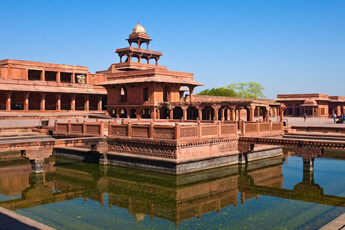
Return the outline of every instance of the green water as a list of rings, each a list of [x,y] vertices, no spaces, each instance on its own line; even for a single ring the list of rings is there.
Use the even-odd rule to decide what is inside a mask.
[[[45,165],[45,173],[39,175],[31,174],[29,161],[18,161],[14,164],[0,162],[0,205],[28,217],[58,229],[220,229],[317,229],[345,212],[345,164],[345,160],[341,160],[345,152],[326,152],[324,156],[315,160],[315,169],[313,174],[303,174],[301,158],[286,154],[281,157],[251,163],[246,166],[231,166],[213,170],[179,176],[174,176],[116,167],[107,167],[59,158],[50,158]]]

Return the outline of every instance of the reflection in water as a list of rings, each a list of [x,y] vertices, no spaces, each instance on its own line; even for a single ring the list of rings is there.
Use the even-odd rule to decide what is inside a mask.
[[[190,174],[177,176],[153,173],[111,166],[102,166],[94,164],[86,164],[71,160],[56,158],[49,159],[49,163],[45,165],[44,174],[32,174],[30,162],[24,162],[20,165],[0,167],[0,191],[3,196],[17,196],[1,202],[1,206],[13,210],[30,210],[34,208],[44,208],[43,204],[50,204],[65,201],[72,201],[81,198],[83,202],[94,201],[98,202],[104,211],[115,208],[125,208],[138,224],[147,217],[152,221],[160,219],[172,222],[177,226],[183,221],[191,220],[195,217],[200,220],[203,216],[213,212],[220,213],[220,210],[226,207],[237,207],[239,194],[241,205],[245,207],[248,200],[258,200],[260,195],[343,207],[345,207],[345,198],[336,196],[324,195],[323,190],[319,185],[315,184],[313,172],[304,172],[302,181],[289,190],[283,188],[283,168],[282,157],[253,162],[247,165],[226,167]],[[56,226],[69,226],[67,218],[63,218],[66,223],[60,223]],[[244,210],[238,209],[239,214]],[[99,228],[105,223],[100,223]],[[244,213],[245,216],[251,213]]]

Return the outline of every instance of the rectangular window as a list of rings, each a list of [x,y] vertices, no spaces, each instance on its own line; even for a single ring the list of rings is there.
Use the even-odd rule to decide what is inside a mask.
[[[55,83],[56,79],[57,72],[49,71],[45,71],[45,81],[54,81]]]
[[[72,73],[69,73],[61,72],[60,77],[60,81],[63,83],[71,83],[72,81],[71,82]]]
[[[40,81],[41,79],[41,75],[42,71],[40,70],[28,70],[28,80],[33,80]]]

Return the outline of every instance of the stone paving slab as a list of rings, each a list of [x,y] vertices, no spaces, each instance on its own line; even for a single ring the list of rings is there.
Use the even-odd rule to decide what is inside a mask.
[[[336,230],[345,229],[345,213],[341,215],[336,218],[327,224],[320,228],[320,230]]]

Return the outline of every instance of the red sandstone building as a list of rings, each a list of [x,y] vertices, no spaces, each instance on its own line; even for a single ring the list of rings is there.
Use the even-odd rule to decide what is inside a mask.
[[[120,59],[120,63],[112,64],[107,70],[89,73],[88,67],[15,60],[0,60],[0,111],[5,112],[34,111],[32,112],[51,111],[99,111],[106,110],[113,117],[132,118],[178,119],[193,120],[240,120],[244,115],[247,121],[254,121],[254,116],[262,116],[263,121],[268,121],[270,116],[282,115],[283,109],[280,104],[272,100],[261,100],[217,97],[193,95],[194,88],[203,85],[195,81],[192,73],[173,71],[167,70],[167,67],[159,65],[159,60],[163,52],[149,50],[150,38],[143,27],[139,23],[128,37],[129,47],[115,50]],[[185,91],[189,91],[188,96],[184,95]],[[131,45],[136,43],[137,47]]]
[[[253,121],[255,113],[263,115],[263,120],[268,121],[270,116],[276,116],[281,113],[280,104],[270,100],[262,100],[216,97],[209,96],[205,97],[192,95],[194,88],[203,84],[194,81],[193,73],[170,71],[164,66],[159,65],[158,62],[162,54],[161,52],[149,50],[150,37],[139,23],[133,30],[128,39],[129,47],[118,49],[116,51],[120,58],[120,63],[112,64],[108,70],[96,72],[107,75],[107,81],[97,84],[103,86],[107,89],[108,95],[108,99],[107,109],[109,114],[116,117],[131,118],[139,117],[146,118],[167,119],[165,118],[175,119],[196,120],[197,118],[201,120],[240,120],[242,115],[246,115],[248,121]],[[189,95],[183,98],[183,93],[187,88],[189,91]],[[132,46],[133,43],[137,44],[137,48]],[[154,60],[155,64],[151,64],[150,60]],[[141,46],[146,45],[146,49]]]
[[[0,61],[0,111],[5,111],[7,112],[14,111],[18,112],[23,111],[73,111],[77,110],[82,111],[100,111],[104,108],[103,104],[106,103],[106,91],[103,87],[94,85],[106,80],[106,75],[102,74],[93,74],[88,72],[88,67],[67,65],[27,61],[11,60],[7,59]]]
[[[283,94],[277,95],[276,102],[284,103],[286,107],[285,114],[287,116],[298,116],[296,117],[303,116],[305,112],[308,116],[317,117],[322,117],[326,118],[335,113],[338,116],[345,114],[345,97],[339,96],[331,96],[324,94],[320,94],[314,93],[316,94]]]

